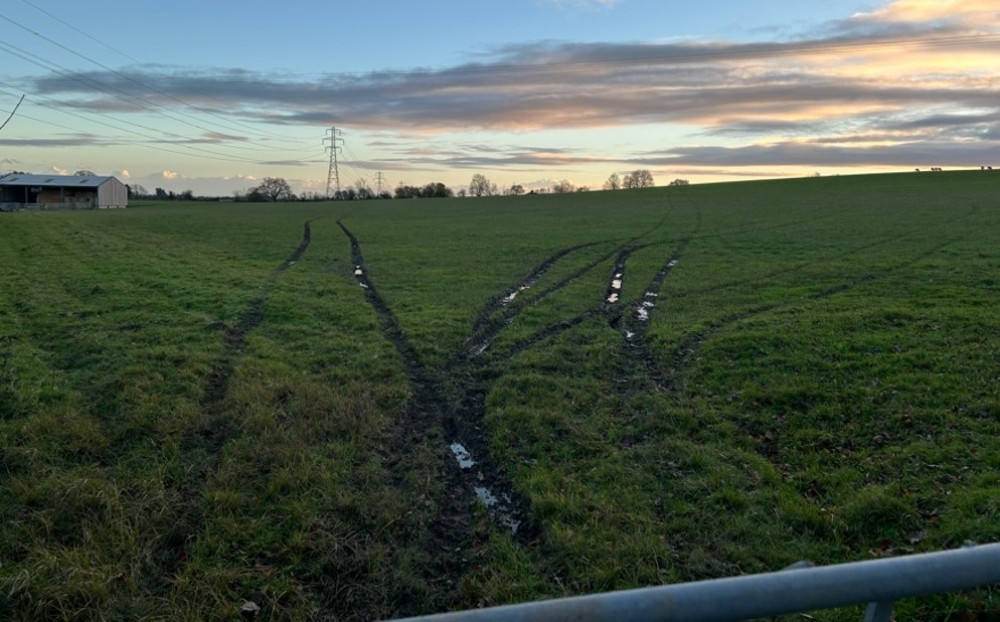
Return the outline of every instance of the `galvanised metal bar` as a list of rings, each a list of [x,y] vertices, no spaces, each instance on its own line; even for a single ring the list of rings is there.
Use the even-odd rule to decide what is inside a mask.
[[[665,622],[694,621],[733,621],[869,603],[875,603],[869,612],[873,619],[882,619],[894,601],[928,594],[953,591],[1000,583],[1000,543],[948,551],[784,571],[575,597],[435,615],[408,619],[429,622],[591,622],[654,621]]]

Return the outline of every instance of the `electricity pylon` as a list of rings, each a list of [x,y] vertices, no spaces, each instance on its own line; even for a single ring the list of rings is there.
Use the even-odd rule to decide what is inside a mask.
[[[332,127],[326,131],[328,135],[323,140],[324,144],[329,140],[329,144],[325,148],[330,150],[330,158],[326,194],[327,198],[331,198],[331,187],[335,188],[337,197],[340,195],[341,190],[338,167],[338,160],[337,153],[340,148],[339,144],[344,142],[341,132],[336,127]]]

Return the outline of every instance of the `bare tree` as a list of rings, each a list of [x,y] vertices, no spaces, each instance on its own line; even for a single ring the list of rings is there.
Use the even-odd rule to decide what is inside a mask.
[[[562,180],[556,184],[552,186],[552,193],[569,193],[575,191],[575,186],[571,182],[567,180]]]
[[[603,188],[606,190],[617,190],[621,188],[622,183],[620,178],[617,173],[613,173],[607,180],[604,184]]]
[[[622,186],[627,189],[636,188],[645,188],[655,186],[653,177],[650,171],[646,169],[638,169],[626,175],[623,181]]]
[[[496,194],[497,190],[497,186],[489,181],[484,175],[477,173],[473,177],[469,187],[469,194],[476,197],[489,196]]]
[[[131,184],[126,186],[130,198],[140,198],[145,197],[149,194],[146,188],[139,184]]]
[[[274,202],[285,200],[294,200],[295,197],[291,190],[290,186],[284,178],[272,177],[266,177],[260,185],[250,191],[247,196],[258,195],[269,201]]]
[[[357,198],[364,200],[374,198],[375,195],[365,178],[360,178],[355,182],[355,187],[357,194]]]

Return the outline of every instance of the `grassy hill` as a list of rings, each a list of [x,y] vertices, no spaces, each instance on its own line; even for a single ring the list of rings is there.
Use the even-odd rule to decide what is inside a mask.
[[[11,618],[231,618],[253,602],[264,618],[368,619],[772,570],[802,559],[825,564],[1000,540],[1000,401],[1000,316],[994,308],[1000,281],[1000,176],[978,171],[805,179],[526,197],[284,205],[148,204],[120,211],[4,214],[0,221],[0,607]],[[998,608],[996,596],[986,591],[900,604],[908,618]],[[827,612],[818,618],[856,617],[858,612]]]

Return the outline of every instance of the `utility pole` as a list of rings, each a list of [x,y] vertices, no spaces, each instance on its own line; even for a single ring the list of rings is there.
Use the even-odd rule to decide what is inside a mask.
[[[385,179],[383,173],[379,171],[376,176],[377,188],[377,192],[376,197],[381,199],[383,183],[385,183]]]
[[[341,189],[339,176],[337,155],[340,148],[340,143],[344,142],[341,131],[334,127],[332,127],[326,131],[328,135],[323,140],[324,144],[329,140],[329,144],[325,148],[330,150],[330,155],[328,177],[326,193],[327,198],[331,198],[331,187],[335,188],[337,196],[340,196]]]

